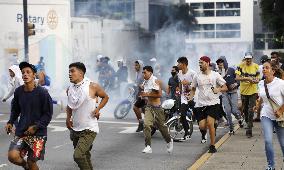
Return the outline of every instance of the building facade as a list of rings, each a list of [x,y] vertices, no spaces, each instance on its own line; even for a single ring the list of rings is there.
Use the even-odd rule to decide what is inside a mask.
[[[199,0],[187,0],[186,2],[190,4],[193,9],[193,14],[196,18],[198,22],[192,34],[190,34],[186,41],[189,55],[194,56],[207,55],[216,60],[219,56],[226,56],[229,61],[234,64],[237,64],[243,56],[246,51],[252,51],[253,47],[253,1],[247,0],[207,0],[206,2]]]

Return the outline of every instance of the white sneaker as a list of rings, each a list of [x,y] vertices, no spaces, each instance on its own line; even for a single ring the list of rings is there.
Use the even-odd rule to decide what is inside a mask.
[[[172,153],[173,151],[173,139],[170,139],[172,140],[168,143],[167,144],[167,151],[168,153]]]
[[[203,144],[207,142],[207,134],[204,136],[206,137],[201,139],[201,143]]]
[[[152,150],[150,146],[148,145],[147,145],[142,152],[143,153],[152,153]]]

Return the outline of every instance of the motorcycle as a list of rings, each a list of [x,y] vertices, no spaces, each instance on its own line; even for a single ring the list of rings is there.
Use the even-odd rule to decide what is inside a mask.
[[[175,100],[171,99],[170,99],[163,101],[162,108],[164,109],[166,116],[166,123],[164,123],[168,126],[168,130],[172,139],[175,141],[180,141],[183,139],[185,131],[184,133],[184,131],[181,120],[181,112],[177,109],[173,108],[176,107],[175,102],[176,104]],[[189,136],[191,136],[193,132],[193,126],[192,113],[193,113],[191,109],[189,108],[187,112],[186,120],[188,124],[189,128],[188,133],[189,131]]]
[[[128,91],[129,95],[128,95],[127,99],[124,100],[119,103],[116,107],[114,111],[114,117],[117,119],[122,119],[126,117],[130,111],[132,107],[136,100],[136,96],[135,85],[129,85],[128,87]]]

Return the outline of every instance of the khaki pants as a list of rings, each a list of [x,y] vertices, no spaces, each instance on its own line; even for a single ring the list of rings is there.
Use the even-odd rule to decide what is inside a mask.
[[[74,150],[75,148],[73,156],[74,160],[78,165],[80,169],[81,170],[93,170],[93,167],[91,161],[91,155],[90,150],[91,152],[93,142],[97,134],[94,132],[90,130],[76,131],[71,130],[70,133],[70,137],[73,142]]]
[[[158,128],[166,142],[169,143],[171,140],[171,138],[169,134],[167,126],[165,124],[165,117],[163,109],[159,107],[148,106],[147,105],[145,109],[144,126],[145,145],[146,147],[147,145],[151,146],[151,126],[152,128],[155,122],[155,126],[156,124]]]

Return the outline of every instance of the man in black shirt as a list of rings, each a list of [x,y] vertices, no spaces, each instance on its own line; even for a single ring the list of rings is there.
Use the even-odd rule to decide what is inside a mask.
[[[19,123],[16,127],[15,136],[10,145],[8,154],[8,158],[11,163],[21,166],[25,169],[34,170],[38,170],[37,160],[43,160],[45,151],[45,145],[47,138],[47,127],[51,120],[53,112],[52,100],[47,90],[40,86],[37,86],[35,82],[36,72],[35,66],[26,62],[22,62],[19,66],[21,70],[24,83],[24,85],[19,87],[15,90],[14,97],[12,104],[11,115],[9,120],[5,128],[8,134],[10,133],[12,128],[15,121],[20,117]],[[27,153],[27,162],[24,158]]]
[[[172,77],[169,78],[167,90],[167,95],[168,95],[170,99],[174,99],[175,100],[177,99],[176,94],[177,87],[179,86],[179,82],[178,75],[179,70],[177,66],[173,66],[171,72]]]

